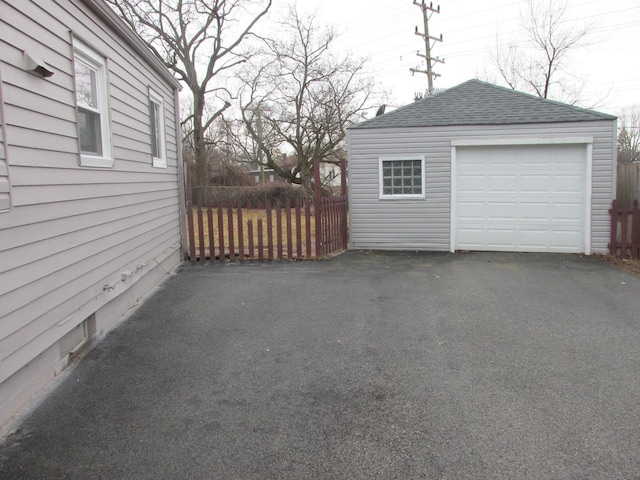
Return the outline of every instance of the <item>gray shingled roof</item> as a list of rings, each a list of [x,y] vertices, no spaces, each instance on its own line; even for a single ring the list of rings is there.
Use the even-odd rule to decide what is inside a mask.
[[[569,122],[612,120],[617,117],[541,98],[474,79],[434,95],[356,125],[351,128],[386,128],[467,125],[488,125]]]

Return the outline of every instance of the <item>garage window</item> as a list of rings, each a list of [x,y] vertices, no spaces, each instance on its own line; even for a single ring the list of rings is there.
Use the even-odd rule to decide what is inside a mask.
[[[379,159],[380,181],[380,198],[424,198],[424,157],[406,158],[396,158],[382,157]]]

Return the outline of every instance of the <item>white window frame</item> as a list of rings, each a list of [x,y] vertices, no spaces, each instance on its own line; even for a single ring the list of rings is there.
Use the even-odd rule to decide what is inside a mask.
[[[425,157],[422,155],[402,155],[400,156],[383,156],[379,157],[379,199],[390,200],[404,200],[408,199],[421,200],[425,200]],[[384,179],[383,164],[388,161],[421,161],[421,194],[384,194]]]
[[[151,142],[150,142],[152,158],[152,166],[158,168],[167,168],[166,137],[165,121],[164,98],[149,87],[149,109],[153,108],[153,104],[157,104],[159,107],[159,114],[156,125],[153,124],[153,119],[150,111],[150,136]],[[156,129],[159,129],[158,156],[154,155],[153,148],[153,139]]]
[[[111,143],[111,134],[109,108],[108,84],[106,58],[98,53],[93,49],[79,39],[74,37],[73,41],[74,57],[74,92],[77,88],[75,77],[75,64],[77,60],[84,62],[96,71],[96,84],[97,106],[96,111],[99,115],[100,121],[101,144],[102,154],[98,155],[82,152],[79,125],[78,126],[78,142],[80,154],[80,166],[111,168],[114,164]],[[78,118],[80,113],[80,107],[77,102],[77,91],[76,94],[76,107]]]

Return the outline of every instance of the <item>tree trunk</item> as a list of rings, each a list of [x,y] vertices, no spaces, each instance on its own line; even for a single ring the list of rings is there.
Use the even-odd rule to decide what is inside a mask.
[[[194,102],[193,141],[194,142],[195,170],[195,176],[193,183],[193,191],[194,203],[203,205],[206,204],[207,197],[208,175],[207,152],[205,140],[205,134],[202,123],[204,104],[204,99],[199,92],[193,92]]]
[[[313,163],[305,163],[301,165],[300,174],[301,185],[305,192],[305,194],[308,199],[314,199],[313,174],[314,176],[313,167]]]

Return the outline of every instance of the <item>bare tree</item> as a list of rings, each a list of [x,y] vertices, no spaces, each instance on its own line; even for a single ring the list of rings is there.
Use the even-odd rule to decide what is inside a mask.
[[[618,137],[617,156],[618,162],[640,162],[640,105],[635,105],[629,108],[624,109],[619,117],[620,127]]]
[[[215,79],[227,73],[247,61],[248,57],[239,52],[239,47],[250,33],[259,19],[265,15],[271,6],[272,0],[106,0],[119,15],[144,39],[159,59],[187,86],[192,96],[192,113],[182,121],[189,143],[192,147],[196,165],[195,186],[205,186],[207,181],[207,157],[208,149],[206,132],[231,104],[230,100],[233,96],[225,87],[223,82],[216,84]]]
[[[336,36],[332,29],[319,29],[315,15],[301,17],[293,7],[287,19],[281,24],[280,39],[264,39],[264,51],[261,62],[243,75],[244,83],[240,93],[240,128],[234,128],[235,147],[243,151],[244,155],[258,164],[271,169],[291,183],[302,185],[309,194],[313,188],[313,169],[315,163],[339,163],[338,153],[345,139],[347,127],[361,118],[373,86],[372,79],[363,74],[364,60],[356,60],[347,55],[339,57],[334,55],[331,48]],[[288,167],[280,162],[283,149],[292,150],[296,160],[295,166]]]
[[[566,1],[548,0],[541,1],[529,0],[521,16],[520,23],[523,36],[505,45],[497,41],[492,60],[502,80],[511,88],[527,90],[541,97],[559,100],[574,104],[580,100],[584,82],[571,73],[568,68],[572,51],[587,45],[586,38],[593,27],[592,23],[581,25],[568,20],[568,6]]]

